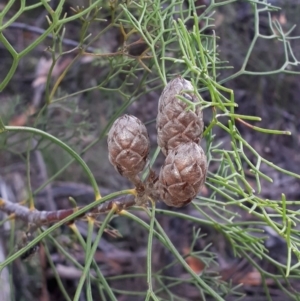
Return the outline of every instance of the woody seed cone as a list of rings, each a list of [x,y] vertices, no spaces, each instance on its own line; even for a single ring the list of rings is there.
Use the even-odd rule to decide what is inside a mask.
[[[192,201],[200,191],[206,179],[207,167],[207,163],[205,154],[202,148],[194,142],[187,142],[189,143],[181,144],[174,149],[170,150],[161,169],[159,177],[159,190],[161,198],[168,206],[181,207]]]
[[[137,118],[131,115],[123,115],[116,120],[112,126],[108,134],[108,140],[109,161],[122,176],[129,178],[133,177],[143,170],[146,164],[149,152],[150,144],[147,130],[144,124]]]
[[[188,81],[180,77],[177,77],[168,83],[164,89],[159,99],[157,121],[157,142],[164,154],[167,155],[169,151],[175,148],[180,144],[190,142],[194,142],[198,144],[200,142],[203,131],[203,118],[202,111],[199,105],[196,107],[195,111],[188,109],[187,111],[188,104],[179,99],[176,95],[181,95],[192,102],[197,103],[199,100],[196,95],[190,92],[182,92],[185,90],[193,90],[192,84]]]

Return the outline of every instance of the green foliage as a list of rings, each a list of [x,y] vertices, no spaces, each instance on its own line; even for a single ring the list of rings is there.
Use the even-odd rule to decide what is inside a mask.
[[[201,276],[194,272],[172,242],[156,217],[164,215],[192,222],[196,228],[210,227],[224,236],[235,256],[245,258],[260,272],[264,285],[266,278],[271,279],[293,299],[298,300],[297,294],[290,291],[289,285],[283,285],[282,281],[289,283],[290,279],[299,279],[300,240],[296,226],[299,221],[299,212],[291,205],[300,205],[297,201],[287,200],[284,194],[278,196],[278,200],[269,200],[261,196],[262,181],[273,181],[261,168],[264,164],[279,172],[299,179],[300,175],[287,171],[262,157],[242,136],[237,127],[238,123],[265,134],[290,135],[288,131],[271,130],[252,125],[247,122],[260,121],[259,117],[236,114],[237,105],[234,92],[224,84],[241,75],[262,76],[282,73],[299,74],[296,68],[299,64],[291,45],[293,27],[285,33],[278,21],[272,21],[271,12],[280,9],[262,0],[249,0],[254,18],[254,35],[240,69],[226,77],[222,77],[222,70],[231,68],[218,52],[218,35],[213,29],[215,11],[220,7],[230,5],[236,1],[211,1],[207,7],[195,7],[195,1],[156,0],[152,1],[89,1],[86,6],[73,8],[73,15],[64,14],[65,1],[61,0],[56,7],[51,7],[47,0],[43,0],[33,5],[26,5],[26,1],[22,1],[18,10],[11,18],[7,17],[15,1],[9,1],[0,14],[0,41],[13,58],[13,62],[0,87],[1,92],[13,78],[21,59],[45,41],[48,35],[52,35],[52,43],[47,50],[52,59],[45,88],[45,101],[36,113],[32,127],[6,126],[0,120],[0,133],[5,132],[10,137],[14,132],[31,134],[25,138],[30,142],[33,137],[49,142],[70,155],[72,159],[51,175],[50,179],[34,192],[28,184],[30,199],[33,205],[35,195],[50,182],[54,180],[74,162],[81,167],[94,190],[95,198],[90,204],[67,218],[46,229],[42,229],[39,235],[25,247],[7,258],[0,266],[2,270],[38,242],[46,238],[50,239],[48,245],[57,247],[62,255],[82,272],[74,297],[69,296],[50,256],[50,251],[46,249],[49,261],[65,300],[78,300],[83,291],[87,300],[93,300],[92,287],[96,287],[102,300],[116,300],[119,294],[137,296],[149,300],[186,300],[172,292],[172,287],[183,282],[191,284],[198,289],[199,297],[205,300],[208,296],[220,301],[233,294],[237,298],[241,297],[236,287],[220,280],[219,276],[206,271],[215,262],[214,255],[208,248],[198,254],[193,252],[193,243],[190,249],[192,255],[198,256],[206,266]],[[178,74],[192,81],[205,114],[211,114],[212,118],[205,130],[204,135],[209,166],[218,167],[210,170],[206,182],[210,195],[197,198],[192,205],[202,218],[194,217],[181,212],[157,209],[153,203],[151,208],[135,208],[131,212],[123,210],[119,214],[149,232],[147,247],[147,274],[128,275],[106,278],[93,258],[102,235],[112,218],[114,211],[109,212],[97,232],[97,237],[92,239],[95,223],[93,219],[88,219],[88,234],[84,239],[74,224],[71,227],[85,253],[84,265],[77,263],[52,234],[62,225],[99,204],[120,195],[129,194],[130,190],[119,191],[101,198],[95,176],[81,156],[104,138],[114,120],[136,101],[154,91],[159,91],[169,80]],[[42,9],[46,9],[48,26],[36,40],[19,52],[10,44],[5,32],[23,13]],[[100,126],[89,145],[80,144],[80,139],[72,139],[79,134],[81,138],[90,130],[85,121],[87,117],[77,106],[71,107],[66,102],[74,102],[85,94],[92,98],[93,92],[102,93],[104,106],[109,112],[102,113],[110,116],[105,125]],[[284,48],[284,62],[279,69],[266,71],[253,71],[248,69],[249,59],[259,39],[276,40]],[[90,87],[70,92],[67,87],[67,77],[83,58],[93,58],[93,66],[101,69],[101,73],[91,81]],[[287,263],[282,264],[269,256],[265,243],[264,227],[270,227],[287,243]],[[152,269],[153,240],[158,240],[174,257],[174,262],[158,271]],[[149,288],[145,291],[134,292],[114,289],[114,281],[122,278],[143,277]],[[64,50],[64,39],[66,27],[78,21],[81,27],[77,37],[78,46],[71,50]],[[115,38],[115,32],[121,33],[121,44],[115,52],[107,51],[99,41],[107,34]],[[54,108],[61,110],[71,110],[65,122],[59,125],[52,123],[47,112]],[[177,263],[190,275],[187,279],[165,276],[164,272]],[[56,79],[52,73],[61,58],[65,57],[73,53],[71,61]],[[261,14],[266,14],[272,34],[267,36],[259,32]],[[254,258],[268,261],[275,265],[278,272],[271,274],[258,265]],[[216,132],[219,127],[230,141],[229,147],[223,146],[217,139]],[[28,178],[30,173],[30,143],[28,143],[26,159]],[[74,112],[80,112],[83,121],[79,124],[71,119]],[[248,221],[241,220],[240,211],[249,213],[253,218]],[[144,211],[148,217],[146,222],[136,215],[135,210]],[[10,150],[9,139],[1,140],[3,149]],[[101,28],[95,36],[89,34],[94,25]],[[255,185],[249,183],[249,173],[255,178]],[[200,230],[194,234],[194,242],[200,239]],[[155,162],[159,149],[151,158],[151,165]],[[141,46],[142,50],[135,53],[134,46]],[[40,143],[40,149],[47,148],[47,144]],[[267,296],[269,288],[263,285]],[[57,137],[63,132],[65,136]],[[297,260],[292,260],[293,254]],[[192,109],[195,104],[190,103]]]

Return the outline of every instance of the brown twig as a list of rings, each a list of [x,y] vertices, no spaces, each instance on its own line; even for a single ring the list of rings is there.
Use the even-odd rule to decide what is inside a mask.
[[[246,122],[240,118],[236,118],[239,122],[252,129],[254,129],[254,126]]]
[[[0,210],[8,214],[12,215],[11,218],[15,218],[20,219],[30,224],[33,224],[37,226],[41,225],[45,225],[53,223],[60,221],[69,216],[75,212],[85,207],[79,207],[54,211],[46,211],[32,210],[19,204],[11,202],[7,200],[0,199]],[[114,205],[117,206],[118,210],[122,210],[130,207],[136,204],[134,195],[127,195],[103,203],[84,214],[75,218],[77,219],[81,218],[87,215],[96,215],[108,212],[112,209]]]
[[[47,267],[47,257],[43,244],[41,244],[39,251],[40,260],[41,268],[41,277],[42,285],[40,299],[42,301],[50,301],[49,291],[47,285],[47,277],[46,273]]]

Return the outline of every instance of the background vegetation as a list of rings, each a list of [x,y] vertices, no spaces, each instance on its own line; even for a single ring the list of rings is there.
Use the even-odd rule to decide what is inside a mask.
[[[299,55],[299,28],[294,26],[300,13],[298,1],[204,1],[100,1],[13,1],[0,2],[0,102],[1,125],[0,190],[2,199],[21,203],[26,207],[49,211],[86,206],[66,219],[77,222],[61,222],[43,226],[32,233],[35,240],[23,238],[29,224],[1,213],[0,270],[0,300],[299,300],[299,294],[299,160]],[[146,124],[152,145],[151,164],[158,171],[164,160],[156,145],[155,121],[159,95],[167,82],[179,74],[192,82],[201,98],[206,128],[202,144],[209,160],[209,173],[205,188],[193,203],[181,209],[169,208],[161,202],[148,208],[132,207],[117,213],[113,211],[94,217],[76,218],[79,214],[105,201],[124,195],[130,198],[130,183],[116,173],[107,158],[106,134],[115,119],[123,113],[134,114]],[[37,242],[40,248],[29,261],[20,260],[23,256],[33,252],[32,248]],[[102,198],[98,195],[98,185]]]

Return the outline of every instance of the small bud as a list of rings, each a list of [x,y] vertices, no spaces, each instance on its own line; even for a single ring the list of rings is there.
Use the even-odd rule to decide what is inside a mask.
[[[202,148],[197,144],[193,142],[178,145],[175,149],[170,150],[167,156],[163,166],[161,169],[159,177],[159,190],[161,198],[168,206],[181,207],[189,203],[197,196],[205,182],[207,170],[207,163],[205,154]]]
[[[191,92],[182,92],[186,90],[193,90],[192,84],[188,81],[180,77],[177,77],[168,83],[164,89],[159,99],[157,121],[157,142],[164,154],[167,155],[169,150],[171,150],[183,143],[192,142],[199,143],[201,139],[203,131],[203,116],[202,111],[199,105],[196,107],[195,111],[188,109],[188,104],[178,98],[176,95],[180,95],[194,103],[200,102],[196,95]]]
[[[112,126],[108,134],[108,142],[109,160],[118,172],[123,176],[130,179],[135,177],[140,172],[144,169],[147,159],[149,153],[150,143],[147,130],[144,124],[137,118],[131,115],[123,115],[116,120]]]

